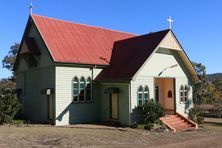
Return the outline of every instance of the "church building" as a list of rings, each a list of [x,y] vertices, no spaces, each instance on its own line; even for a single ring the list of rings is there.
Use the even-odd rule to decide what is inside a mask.
[[[31,14],[28,20],[21,43],[14,67],[16,78],[18,97],[22,103],[24,116],[29,120],[41,123],[50,123],[56,125],[66,125],[80,123],[86,123],[115,121],[127,126],[133,123],[132,111],[136,106],[145,104],[148,100],[153,99],[159,102],[167,114],[179,114],[186,117],[189,109],[193,107],[193,92],[192,85],[200,80],[187,55],[171,29],[162,30],[143,35],[139,35],[97,27]]]

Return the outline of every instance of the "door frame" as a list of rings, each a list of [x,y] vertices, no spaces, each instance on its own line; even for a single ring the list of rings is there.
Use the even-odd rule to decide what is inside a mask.
[[[113,120],[119,120],[119,94],[117,93],[116,92],[117,96],[117,118],[113,118],[112,115],[112,94],[113,94],[115,93],[110,93],[109,96],[110,112],[110,119]]]
[[[154,78],[153,81],[154,82],[153,85],[154,91],[153,89],[154,93],[154,97],[156,102],[156,91],[155,93],[156,89],[155,91],[156,83],[156,79],[173,79],[173,86],[174,84],[173,88],[174,92],[173,91],[174,99],[174,103],[173,101],[174,105],[173,103],[174,107],[174,111],[173,111],[175,115],[176,113],[176,108],[177,110],[176,105],[176,98],[177,100],[176,93],[176,78],[174,77],[152,77]]]

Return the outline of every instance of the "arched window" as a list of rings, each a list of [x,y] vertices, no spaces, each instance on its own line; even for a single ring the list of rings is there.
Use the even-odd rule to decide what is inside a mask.
[[[143,87],[141,85],[138,89],[138,99],[137,97],[138,101],[138,105],[142,105],[143,103]]]
[[[184,102],[184,89],[183,84],[180,88],[180,102]]]
[[[149,97],[149,91],[148,86],[145,86],[144,91],[144,104],[147,104]]]
[[[86,83],[86,101],[92,101],[92,86],[91,79],[92,78],[88,77]]]
[[[185,85],[184,92],[184,102],[187,102],[188,98],[188,89],[187,85]]]
[[[167,98],[172,98],[173,96],[172,97],[172,92],[173,91],[169,90],[167,96],[169,97]]]
[[[85,81],[84,77],[81,77],[80,82],[79,91],[80,89],[79,94],[79,101],[81,102],[85,101]]]
[[[73,100],[74,102],[78,102],[79,100],[78,96],[79,92],[79,82],[77,77],[76,76],[73,80]]]

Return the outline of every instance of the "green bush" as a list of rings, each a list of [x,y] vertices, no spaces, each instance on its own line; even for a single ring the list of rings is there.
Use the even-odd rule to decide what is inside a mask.
[[[26,121],[24,120],[13,120],[13,123],[16,125],[21,125],[26,124]]]
[[[20,108],[21,106],[20,104],[13,94],[6,94],[8,95],[4,95],[0,96],[0,124],[9,123],[13,123],[14,116],[15,116],[17,112]]]
[[[189,114],[188,112],[189,119],[190,119],[196,123],[199,124],[203,123],[204,119],[203,113],[201,109],[197,108],[192,108],[190,109],[189,110]]]
[[[138,124],[136,122],[132,124],[131,127],[132,128],[138,128]]]
[[[159,118],[163,116],[164,114],[163,110],[161,106],[158,102],[156,102],[152,99],[148,101],[147,104],[141,105],[143,106],[138,106],[133,109],[133,118],[134,122],[138,123],[139,124],[144,124],[155,123],[159,123]]]
[[[150,123],[147,123],[144,127],[145,130],[150,130],[154,127],[154,123],[148,122]]]

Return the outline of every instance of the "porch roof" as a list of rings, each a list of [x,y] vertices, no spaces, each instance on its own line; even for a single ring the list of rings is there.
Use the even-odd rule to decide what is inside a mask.
[[[131,79],[147,59],[153,52],[158,46],[159,44],[170,30],[169,29],[161,31],[152,33],[123,40],[115,42],[114,44],[110,65],[103,70],[96,78],[97,81],[107,81],[111,80],[112,81],[127,80],[131,80]]]

